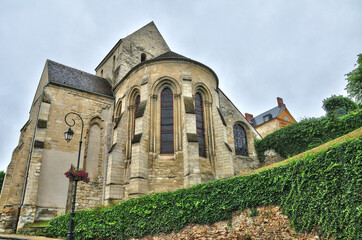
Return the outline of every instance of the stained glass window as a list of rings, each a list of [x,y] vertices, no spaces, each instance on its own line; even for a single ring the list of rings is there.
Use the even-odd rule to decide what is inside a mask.
[[[173,95],[172,91],[168,88],[165,88],[161,93],[161,148],[160,153],[163,154],[170,154],[174,153],[174,146],[173,125]]]
[[[134,102],[134,110],[133,114],[134,112],[133,121],[133,136],[134,138],[135,130],[135,121],[137,112],[139,107],[140,101],[140,95],[137,95]]]
[[[199,146],[199,156],[207,157],[206,156],[206,147],[205,143],[204,124],[204,120],[203,103],[201,95],[198,93],[196,93],[195,96],[195,105],[196,123],[196,127],[198,140]]]
[[[246,133],[243,127],[237,124],[233,126],[234,138],[235,151],[236,155],[248,156],[247,143]]]

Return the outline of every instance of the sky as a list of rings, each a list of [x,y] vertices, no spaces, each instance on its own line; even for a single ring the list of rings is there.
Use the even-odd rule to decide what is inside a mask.
[[[94,69],[120,38],[125,37],[153,20],[172,51],[201,62],[214,70],[219,77],[219,87],[226,94],[242,113],[248,112],[255,116],[276,106],[276,97],[282,97],[289,111],[297,121],[307,117],[319,117],[325,114],[322,108],[322,101],[332,95],[346,95],[346,85],[345,74],[354,69],[358,54],[362,52],[362,0],[272,0],[151,0],[111,0],[61,0],[2,0],[0,12],[0,170],[5,170],[11,159],[11,153],[18,143],[21,128],[27,122],[32,101],[46,60],[49,59],[94,74]]]

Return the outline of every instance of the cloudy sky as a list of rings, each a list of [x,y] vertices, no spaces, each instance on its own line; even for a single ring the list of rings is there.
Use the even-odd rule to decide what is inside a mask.
[[[346,83],[344,75],[354,69],[358,54],[362,52],[362,0],[272,0],[173,0],[131,0],[98,1],[94,0],[37,0],[31,1],[3,0],[0,9],[0,114],[0,170],[5,170],[10,160],[12,151],[17,145],[20,128],[26,123],[31,103],[46,60],[50,59],[58,62],[94,74],[94,69],[117,41],[153,20],[173,51],[203,63],[212,68],[219,75],[220,87],[243,113],[248,112],[257,115],[275,106],[277,96],[282,97],[292,115],[298,120],[305,117],[318,117],[323,115],[322,100],[334,94],[347,94],[344,90]]]

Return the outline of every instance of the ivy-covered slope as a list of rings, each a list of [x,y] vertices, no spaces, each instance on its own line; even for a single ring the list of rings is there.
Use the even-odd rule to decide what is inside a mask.
[[[214,222],[231,218],[231,213],[237,209],[251,208],[261,205],[277,204],[281,206],[283,210],[289,217],[294,228],[298,231],[309,231],[318,226],[323,235],[329,235],[339,239],[362,239],[362,177],[362,137],[336,145],[316,154],[306,156],[305,158],[293,161],[288,164],[252,175],[216,181],[172,192],[155,194],[136,199],[132,199],[109,208],[81,211],[76,213],[75,220],[75,229],[76,239],[126,239],[164,232],[168,233],[179,230],[188,224],[193,223],[210,224]],[[46,235],[51,237],[66,236],[69,222],[69,214],[51,220],[46,230]]]
[[[362,127],[362,110],[358,110],[358,111],[350,113],[342,117],[331,116],[305,120],[301,122],[290,125],[266,136],[264,139],[255,141],[255,148],[259,159],[262,163],[265,159],[264,152],[269,149],[273,149],[283,157],[287,158],[306,151],[350,132],[358,128]]]

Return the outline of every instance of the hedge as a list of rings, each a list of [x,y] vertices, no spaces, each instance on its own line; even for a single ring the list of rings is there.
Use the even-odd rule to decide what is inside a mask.
[[[346,134],[358,128],[362,127],[362,110],[358,110],[358,111],[350,113],[342,117],[338,117],[330,116],[306,120],[299,123],[292,124],[266,136],[264,139],[255,141],[255,147],[258,157],[262,163],[265,159],[264,151],[273,149],[283,157],[287,158],[301,153]]]
[[[138,238],[150,234],[154,235],[162,232],[169,233],[173,231],[178,231],[190,223],[211,224],[218,221],[230,219],[233,211],[265,205],[273,204],[280,205],[284,213],[290,218],[292,226],[298,231],[310,231],[318,226],[322,235],[339,239],[362,239],[362,200],[361,196],[362,188],[362,136],[354,140],[345,142],[313,155],[308,155],[304,159],[296,160],[285,165],[252,175],[219,180],[172,192],[154,194],[135,199],[131,199],[112,207],[75,212],[75,239],[128,239],[132,237]],[[47,236],[51,237],[66,236],[69,222],[69,214],[52,219],[45,231]]]
[[[349,98],[341,95],[337,96],[336,95],[332,95],[332,96],[328,98],[323,100],[323,104],[322,108],[326,111],[327,115],[331,115],[340,116],[347,114],[348,112],[355,111],[358,109],[358,105]]]

